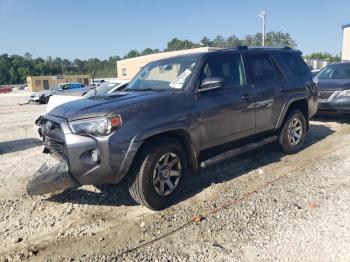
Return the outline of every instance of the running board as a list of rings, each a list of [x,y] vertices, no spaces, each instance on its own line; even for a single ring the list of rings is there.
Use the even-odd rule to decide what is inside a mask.
[[[202,162],[201,163],[201,168],[205,168],[212,165],[222,161],[236,156],[241,154],[255,149],[278,140],[278,136],[273,136],[264,139],[258,142],[249,144],[245,146],[230,150]]]

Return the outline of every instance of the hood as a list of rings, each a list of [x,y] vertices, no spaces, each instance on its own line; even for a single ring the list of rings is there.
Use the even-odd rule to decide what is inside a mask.
[[[66,103],[80,99],[84,99],[86,97],[80,96],[72,96],[58,95],[54,95],[52,96],[51,96],[47,105],[46,109],[46,113],[50,112],[50,111],[56,107]]]
[[[125,107],[139,103],[144,102],[151,100],[157,99],[164,96],[168,96],[170,94],[165,91],[163,92],[121,92],[116,94],[110,95],[96,96],[86,99],[81,99],[74,101],[62,104],[52,109],[49,114],[54,116],[67,119],[69,121],[87,118],[97,117],[101,116],[105,116],[112,112]]]
[[[320,91],[340,91],[346,89],[350,89],[350,79],[317,79],[316,82],[317,86]]]
[[[43,90],[41,91],[32,93],[31,96],[32,97],[46,95],[44,96],[51,95],[52,95],[58,91],[55,90]]]

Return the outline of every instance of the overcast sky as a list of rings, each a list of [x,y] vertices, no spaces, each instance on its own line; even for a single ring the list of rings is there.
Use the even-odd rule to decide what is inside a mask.
[[[123,56],[131,49],[142,50],[147,47],[165,49],[167,41],[174,37],[198,42],[204,36],[211,38],[220,35],[227,37],[233,34],[241,38],[248,34],[254,34],[261,31],[261,19],[257,15],[262,9],[266,9],[268,13],[267,22],[267,31],[271,30],[288,32],[296,41],[300,50],[305,54],[314,52],[325,51],[334,54],[340,54],[342,45],[342,25],[350,23],[350,0],[295,0],[291,1],[271,0],[247,0],[243,1],[225,0],[172,0],[117,0],[113,1],[101,0],[0,0],[0,53],[18,54],[22,55],[26,52],[30,52],[34,57],[57,56],[70,59],[79,58],[84,59],[92,57],[103,59],[115,55]]]

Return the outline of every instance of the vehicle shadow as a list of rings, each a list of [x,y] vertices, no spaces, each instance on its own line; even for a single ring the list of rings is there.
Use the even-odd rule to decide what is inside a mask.
[[[209,167],[203,170],[199,171],[199,174],[190,174],[188,183],[186,181],[186,187],[183,191],[183,196],[177,201],[180,202],[197,194],[209,187],[213,184],[217,184],[232,180],[269,164],[280,161],[285,154],[281,149],[279,144],[277,142],[262,147],[225,161]],[[310,129],[304,144],[303,149],[312,146],[312,145],[321,141],[335,132],[335,131],[324,125],[310,123]]]
[[[177,203],[198,194],[213,183],[220,183],[231,180],[248,173],[253,170],[274,162],[278,162],[285,155],[281,150],[278,144],[274,143],[225,161],[199,171],[199,174],[189,174],[182,194]],[[67,202],[80,204],[93,205],[119,206],[123,205],[128,206],[138,205],[131,197],[128,191],[126,178],[118,185],[106,185],[98,186],[99,190],[90,191],[83,188],[71,188],[54,195],[47,199],[49,201],[63,203]],[[304,148],[308,147],[324,139],[334,132],[329,127],[310,123],[310,131],[305,142]]]
[[[40,139],[32,138],[28,138],[24,139],[20,139],[11,141],[1,142],[0,143],[0,155],[24,150],[38,146],[42,145],[42,141]]]
[[[332,112],[318,112],[312,119],[313,121],[328,122],[337,122],[343,124],[343,123],[348,124],[350,124],[350,114],[348,115],[341,114]]]
[[[47,201],[61,203],[67,203],[67,202],[76,204],[91,205],[117,206],[134,206],[138,204],[130,197],[125,178],[120,184],[116,185],[103,185],[97,186],[93,191],[83,188],[85,187],[74,188],[70,188],[63,191],[48,198]]]

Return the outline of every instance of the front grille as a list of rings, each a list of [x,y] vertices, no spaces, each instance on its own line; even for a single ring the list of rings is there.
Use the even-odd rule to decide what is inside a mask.
[[[65,143],[64,134],[60,124],[51,120],[42,117],[40,121],[41,128],[43,132],[44,142],[45,147],[49,150],[52,155],[60,160],[66,160],[67,158],[67,152]]]
[[[45,137],[44,143],[45,147],[49,149],[51,154],[61,160],[65,160],[67,157],[65,144],[54,140],[47,137]]]
[[[334,92],[335,91],[320,91],[319,94],[319,99],[323,99],[325,100],[329,99]]]

